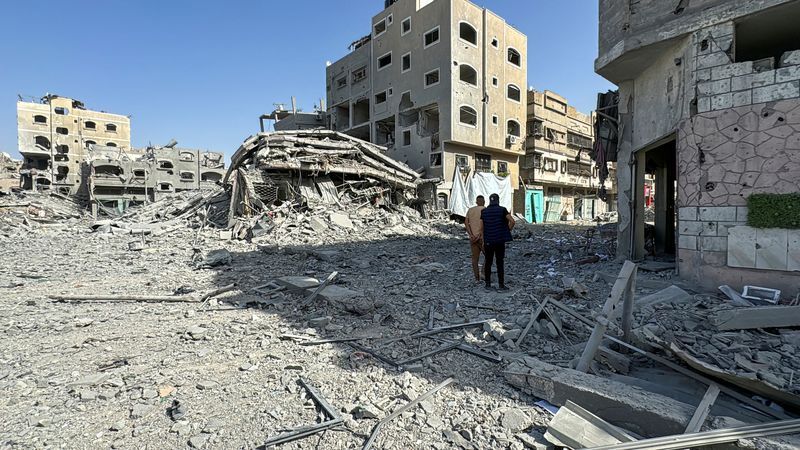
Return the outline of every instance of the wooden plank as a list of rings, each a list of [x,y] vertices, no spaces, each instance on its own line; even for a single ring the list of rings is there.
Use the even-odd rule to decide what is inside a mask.
[[[578,449],[595,446],[610,445],[636,441],[634,437],[581,407],[568,400],[559,410],[551,420],[548,426],[545,438],[556,445]]]
[[[587,372],[591,363],[594,358],[601,343],[606,330],[609,326],[609,322],[613,321],[616,314],[618,304],[630,287],[631,278],[636,276],[636,265],[630,261],[625,261],[623,266],[601,312],[596,319],[596,323],[582,355],[577,365],[576,370],[583,372]]]
[[[717,313],[714,319],[717,329],[721,331],[766,328],[779,328],[800,326],[800,306],[768,306],[764,307],[758,307],[740,308],[721,311]]]
[[[516,341],[515,346],[519,348],[519,347],[529,332],[533,324],[544,309],[551,297],[546,297],[544,301],[535,309],[533,309],[528,323]]]
[[[773,422],[767,424],[749,425],[724,429],[720,429],[697,433],[678,435],[665,436],[632,442],[594,447],[586,450],[677,450],[733,442],[748,438],[787,435],[800,432],[800,419],[793,419]]]
[[[720,392],[720,388],[716,383],[709,385],[709,386],[705,394],[693,416],[686,428],[686,433],[695,433],[699,432],[709,413],[712,406],[716,400]]]

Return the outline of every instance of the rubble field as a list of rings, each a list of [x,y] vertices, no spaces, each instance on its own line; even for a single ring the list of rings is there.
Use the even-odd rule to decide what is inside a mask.
[[[284,206],[269,213],[268,231],[244,240],[231,239],[231,232],[204,225],[219,192],[175,196],[116,219],[95,220],[63,197],[30,194],[0,198],[0,418],[0,448],[262,448],[274,438],[299,427],[329,423],[325,430],[284,444],[280,448],[361,448],[373,433],[373,448],[400,449],[553,448],[545,439],[556,410],[529,382],[539,364],[551,371],[574,367],[591,332],[586,323],[552,305],[567,305],[576,314],[595,318],[622,267],[605,256],[610,244],[591,226],[517,225],[505,261],[508,292],[489,291],[472,279],[468,240],[461,224],[441,219],[423,219],[416,210],[400,206],[348,205],[295,209]],[[723,300],[696,294],[673,277],[668,263],[651,263],[654,271],[639,271],[635,290],[646,306],[636,311],[636,332],[658,336],[666,342],[696,343],[697,353],[710,353],[704,319],[689,307]],[[667,375],[647,357],[634,354],[622,356],[604,346],[590,368],[590,383],[607,383],[623,401],[634,405],[643,392],[657,392],[666,414],[691,413],[706,386]],[[752,355],[742,346],[721,354],[723,370],[738,362],[779,388],[793,387],[791,355],[770,376],[766,352]],[[759,418],[720,398],[711,413],[750,422]],[[787,444],[741,440],[742,448],[796,448]],[[745,346],[757,337],[755,330],[737,340],[731,332],[724,336]],[[666,302],[651,299],[676,288],[680,298]],[[668,327],[668,332],[653,327],[653,322]],[[754,355],[753,367],[744,363]]]

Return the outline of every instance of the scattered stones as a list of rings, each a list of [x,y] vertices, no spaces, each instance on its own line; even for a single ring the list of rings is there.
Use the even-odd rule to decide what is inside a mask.
[[[517,408],[511,408],[502,413],[500,423],[508,431],[512,433],[518,433],[528,428],[532,425],[532,421],[529,415],[523,411]]]
[[[130,416],[132,419],[136,419],[141,418],[146,416],[153,410],[153,406],[145,404],[136,404],[132,407]]]

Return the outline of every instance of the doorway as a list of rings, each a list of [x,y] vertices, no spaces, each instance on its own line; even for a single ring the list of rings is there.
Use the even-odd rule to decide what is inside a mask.
[[[671,134],[636,153],[636,169],[635,232],[634,257],[638,259],[648,256],[667,259],[674,258],[676,251],[676,200],[677,178],[677,151],[675,134]]]
[[[525,197],[525,218],[528,223],[542,223],[544,220],[544,193],[542,189],[527,189]]]

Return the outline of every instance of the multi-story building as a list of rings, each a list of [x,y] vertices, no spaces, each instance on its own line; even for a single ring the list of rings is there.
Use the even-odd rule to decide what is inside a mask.
[[[86,109],[83,103],[77,100],[48,94],[38,102],[17,101],[18,140],[19,151],[23,157],[23,187],[27,189],[52,189],[66,195],[74,195],[80,190],[82,181],[81,164],[85,157],[88,145],[95,144],[126,149],[130,149],[130,120],[127,116]]]
[[[389,148],[388,154],[416,169],[425,170],[426,177],[443,179],[439,189],[440,202],[445,204],[456,172],[462,173],[471,170],[510,176],[514,189],[518,187],[518,157],[523,154],[526,131],[527,36],[505,23],[503,18],[466,0],[386,0],[384,10],[372,18],[370,34],[353,43],[351,53],[328,66],[326,75],[327,101],[331,128]]]
[[[594,143],[594,128],[592,115],[579,112],[562,97],[553,92],[529,90],[527,94],[527,134],[525,144],[526,153],[520,164],[520,177],[526,188],[518,190],[515,200],[517,211],[525,211],[526,219],[537,223],[579,219],[592,219],[608,211],[614,195],[612,182],[607,180],[604,187],[600,182],[599,168],[590,157]]]
[[[745,1],[705,0],[685,2],[599,0],[599,56],[595,63],[596,72],[619,86],[616,117],[607,118],[608,136],[615,136],[608,156],[618,162],[618,257],[637,258],[645,256],[644,186],[647,174],[654,175],[655,230],[653,254],[674,255],[680,276],[707,287],[755,285],[781,289],[792,298],[800,285],[800,231],[777,228],[753,228],[748,225],[748,197],[754,194],[791,194],[800,192],[800,44],[797,31],[800,1],[774,0]]]

